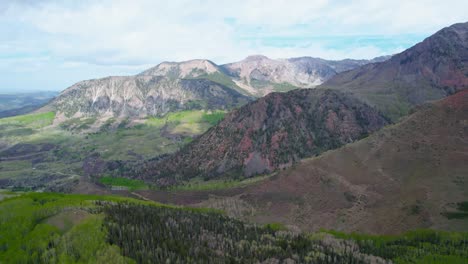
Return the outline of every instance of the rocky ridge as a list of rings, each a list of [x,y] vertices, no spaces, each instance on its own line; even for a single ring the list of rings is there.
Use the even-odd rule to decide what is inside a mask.
[[[302,158],[319,154],[327,150],[336,148],[366,136],[382,127],[388,123],[376,110],[341,92],[329,90],[302,89],[284,93],[272,93],[228,114],[225,119],[175,154],[161,162],[147,163],[138,175],[151,179],[169,178],[183,180],[201,176],[207,178],[232,177],[236,178],[271,172],[277,169],[288,167]]]

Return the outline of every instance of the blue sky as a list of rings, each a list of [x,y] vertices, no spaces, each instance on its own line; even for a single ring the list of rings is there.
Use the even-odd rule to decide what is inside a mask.
[[[197,58],[206,58],[220,64],[240,60],[251,54],[261,54],[274,58],[306,56],[320,57],[328,59],[361,58],[369,59],[378,56],[397,53],[415,44],[442,28],[458,22],[468,22],[468,1],[395,1],[363,0],[357,1],[299,0],[278,1],[244,0],[234,1],[206,0],[163,1],[151,0],[86,0],[82,1],[22,0],[0,1],[0,92],[36,90],[63,90],[77,81],[111,75],[127,75],[134,74],[164,61],[179,61]]]

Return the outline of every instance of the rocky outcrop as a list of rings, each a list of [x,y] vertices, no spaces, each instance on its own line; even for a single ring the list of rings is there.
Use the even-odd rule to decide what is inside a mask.
[[[149,179],[165,178],[186,179],[199,176],[207,178],[226,177],[241,177],[270,172],[290,166],[302,158],[315,155],[327,150],[335,148],[363,137],[387,124],[387,120],[372,108],[341,92],[329,90],[304,89],[283,93],[272,93],[231,113],[217,125],[209,130],[190,144],[171,157],[158,163],[148,163],[139,174]]]
[[[228,87],[206,79],[172,79],[165,76],[139,75],[126,77],[113,77],[79,82],[61,93],[52,103],[53,108],[59,113],[71,117],[93,116],[98,117],[131,117],[162,116],[169,112],[193,109],[230,109],[246,103],[251,99]]]
[[[210,74],[215,73],[220,71],[219,66],[208,60],[197,59],[181,62],[163,62],[154,67],[144,71],[138,75],[145,76],[163,76],[175,78],[191,78],[200,76],[206,74]]]
[[[242,87],[252,94],[258,96],[263,96],[271,92],[278,91],[282,92],[296,88],[312,88],[322,83],[338,73],[364,65],[371,62],[382,61],[389,57],[380,57],[373,60],[353,60],[349,59],[337,61],[327,60],[310,57],[304,57],[276,60],[260,55],[255,55],[238,62],[222,65],[222,68],[231,76],[238,86]]]

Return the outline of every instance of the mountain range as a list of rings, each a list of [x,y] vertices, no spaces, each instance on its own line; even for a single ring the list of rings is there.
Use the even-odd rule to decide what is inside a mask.
[[[355,68],[368,63],[385,60],[389,57],[380,57],[373,60],[353,60],[331,61],[309,57],[275,60],[262,56],[251,56],[239,62],[222,65],[218,65],[208,60],[199,59],[181,62],[164,62],[134,76],[119,76],[83,81],[76,84],[66,89],[53,101],[41,111],[55,111],[59,123],[71,118],[95,117],[102,123],[111,117],[122,120],[128,118],[133,119],[144,118],[152,116],[163,116],[170,112],[198,109],[211,110],[229,110],[240,106],[255,98],[276,91],[287,91],[299,88],[310,88],[322,83],[339,72]]]
[[[159,180],[159,185],[174,184],[177,180],[198,177],[210,178],[251,176],[257,174],[268,173],[291,165],[303,158],[313,156],[361,138],[408,113],[411,107],[446,96],[467,88],[468,80],[468,23],[457,24],[441,30],[422,42],[383,62],[368,64],[354,70],[346,71],[336,75],[322,85],[313,89],[296,90],[285,93],[272,93],[234,111],[216,126],[167,159],[155,164],[146,164],[138,175],[142,175]],[[402,112],[402,104],[409,109]]]
[[[385,61],[389,56],[378,57],[371,60],[354,60],[348,59],[337,61],[326,60],[318,58],[308,57],[301,57],[295,58],[274,60],[262,55],[252,55],[241,61],[222,65],[222,69],[232,78],[236,85],[250,94],[257,96],[263,96],[271,92],[282,92],[297,88],[312,88],[320,84],[334,76],[338,73],[356,68],[363,65],[371,63]]]
[[[320,156],[302,160],[297,165],[255,185],[229,193],[213,193],[210,198],[201,202],[200,206],[208,206],[228,211],[231,215],[241,217],[256,222],[279,222],[291,225],[304,230],[334,229],[367,233],[398,233],[419,228],[430,228],[446,230],[467,230],[468,222],[461,216],[456,218],[457,204],[468,200],[468,167],[466,163],[468,156],[468,90],[464,90],[437,102],[422,106],[413,114],[400,123],[385,128],[362,140],[325,153]]]
[[[79,82],[66,90],[34,114],[1,119],[0,144],[0,187],[22,190],[55,191],[89,193],[111,193],[164,202],[222,209],[232,216],[260,223],[278,222],[303,230],[317,230],[321,228],[378,233],[397,233],[416,228],[437,228],[449,230],[466,230],[467,173],[468,65],[468,23],[459,23],[443,29],[401,53],[371,61],[328,61],[309,57],[275,60],[256,55],[239,62],[219,65],[207,60],[194,60],[182,62],[164,62],[135,76],[113,77]],[[214,184],[218,190],[205,190]]]
[[[275,59],[255,54],[237,62],[218,64],[205,59],[161,63],[132,76],[115,76],[78,82],[58,94],[46,92],[30,94],[0,95],[0,263],[256,263],[267,264],[324,263],[365,263],[380,264],[403,263],[468,263],[468,21],[446,27],[400,53],[368,60],[328,60],[311,57]],[[224,27],[236,34],[262,32],[244,23],[255,11],[244,16],[224,19]],[[124,27],[149,26],[152,19],[135,19],[124,14],[124,18],[110,21]],[[185,32],[180,20],[199,18],[199,8],[174,17],[178,38]],[[320,25],[313,19],[297,27],[260,25],[270,29],[292,29],[294,34]],[[62,30],[64,34],[48,34],[61,43],[87,35]],[[373,28],[391,29],[409,22],[397,16],[390,26],[366,24]],[[142,37],[144,30],[123,39],[126,47],[143,47],[131,42]],[[419,27],[414,23],[423,14],[416,14],[405,31],[425,28],[433,23]],[[30,66],[24,78],[35,78],[44,70]],[[307,34],[299,39],[278,39],[272,35],[270,44],[309,39]],[[360,16],[351,10],[352,17],[346,17],[349,6],[338,10],[348,22]],[[132,15],[139,14],[141,7],[134,3],[124,5]],[[100,24],[107,21],[104,12],[98,12],[101,19],[87,21]],[[170,35],[156,34],[166,44],[173,41]],[[5,6],[10,15],[25,8]],[[339,36],[325,42],[335,43],[351,38]],[[209,18],[192,30],[205,30],[204,22],[217,21]],[[59,62],[51,52],[48,65]],[[368,10],[376,11],[374,16],[382,15],[377,5]],[[64,16],[81,17],[71,11]],[[118,8],[110,10],[113,15],[119,14]],[[252,22],[270,21],[261,17]],[[25,73],[24,69],[14,69],[15,73]],[[41,5],[44,14],[51,10]],[[370,43],[367,37],[358,43]],[[28,7],[29,16],[36,9]],[[95,28],[108,28],[105,23]],[[19,16],[22,23],[28,16]],[[226,15],[216,13],[216,19]]]

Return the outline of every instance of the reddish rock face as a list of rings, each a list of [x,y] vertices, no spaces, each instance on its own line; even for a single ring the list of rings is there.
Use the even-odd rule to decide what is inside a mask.
[[[247,177],[290,166],[301,158],[316,155],[326,150],[332,149],[361,138],[378,129],[389,122],[377,111],[352,97],[341,92],[329,90],[308,90],[297,90],[287,93],[273,93],[239,109],[226,116],[224,120],[173,156],[159,163],[151,164],[145,168],[142,174],[147,178],[173,177],[179,179],[186,179],[198,176],[208,178],[225,177]]]
[[[442,104],[450,107],[457,110],[460,110],[464,108],[468,108],[467,106],[468,104],[468,89],[466,89],[452,96],[451,96],[440,102]]]

